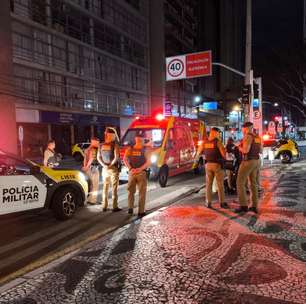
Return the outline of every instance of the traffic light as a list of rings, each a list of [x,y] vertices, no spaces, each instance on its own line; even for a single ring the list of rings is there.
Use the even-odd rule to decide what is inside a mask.
[[[242,103],[247,104],[249,104],[250,100],[251,90],[251,86],[249,83],[248,85],[244,85],[242,89]]]
[[[259,86],[255,81],[253,84],[254,95],[254,99],[259,99]]]

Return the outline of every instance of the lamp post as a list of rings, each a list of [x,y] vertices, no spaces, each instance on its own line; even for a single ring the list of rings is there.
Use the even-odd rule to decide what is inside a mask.
[[[197,113],[197,117],[199,120],[199,107],[202,100],[202,97],[200,95],[196,95],[194,98],[194,101]]]

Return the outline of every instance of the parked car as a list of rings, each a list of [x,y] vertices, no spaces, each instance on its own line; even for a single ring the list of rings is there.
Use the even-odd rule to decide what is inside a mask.
[[[88,143],[78,143],[72,146],[72,155],[77,162],[79,162],[83,161],[84,157],[84,153],[86,149],[90,146],[90,143],[86,142]]]
[[[37,164],[33,161],[21,159],[17,156],[0,150],[0,215],[33,210],[33,209],[44,208],[51,209],[58,220],[66,220],[72,217],[78,206],[83,206],[88,194],[88,179],[83,173],[77,170],[65,169],[54,169]]]
[[[275,158],[277,159],[281,159],[282,163],[290,163],[294,158],[299,159],[300,157],[300,153],[299,148],[297,144],[294,140],[290,139],[280,139],[276,145],[273,149]]]

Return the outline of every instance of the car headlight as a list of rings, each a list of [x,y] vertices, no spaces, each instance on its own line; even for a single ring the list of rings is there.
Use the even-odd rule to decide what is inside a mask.
[[[156,156],[155,154],[151,155],[151,159],[150,157],[151,163],[156,163],[158,158],[157,155]]]

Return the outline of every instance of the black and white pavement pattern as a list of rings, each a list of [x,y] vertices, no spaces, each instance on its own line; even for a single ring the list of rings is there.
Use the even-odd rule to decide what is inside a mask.
[[[204,200],[201,193],[193,196],[167,208],[163,208],[94,242],[70,258],[48,270],[39,272],[20,284],[0,294],[0,303],[13,303],[17,304],[34,303],[171,303],[201,304],[212,303],[256,303],[265,304],[306,303],[306,162],[301,162],[290,165],[263,169],[262,184],[265,190],[261,200],[259,216],[250,213],[240,216],[233,213],[234,203],[229,210],[223,210],[217,206],[213,209],[206,209],[203,204]]]

